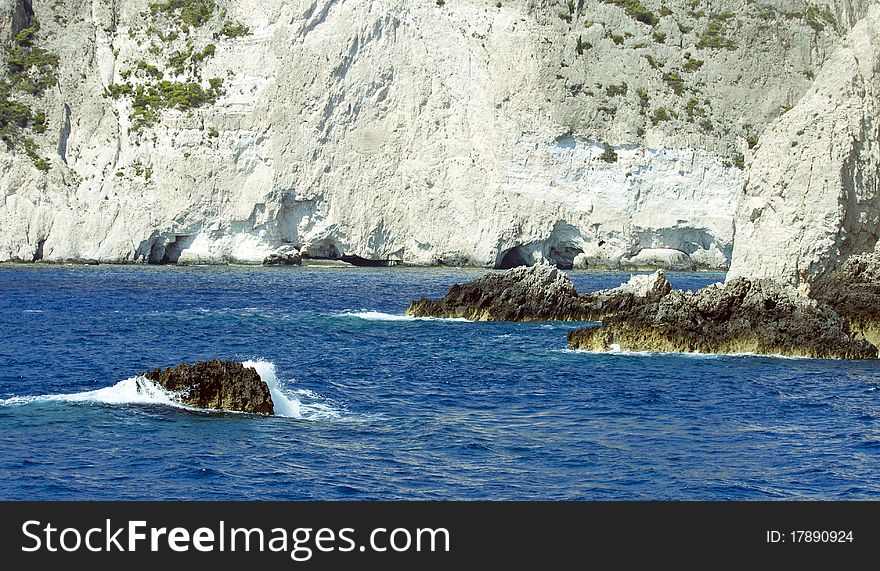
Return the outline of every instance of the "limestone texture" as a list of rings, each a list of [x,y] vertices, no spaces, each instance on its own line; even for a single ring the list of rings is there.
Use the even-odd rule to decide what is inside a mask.
[[[7,50],[0,64],[9,83],[7,99],[28,105],[33,116],[0,147],[0,260],[180,263],[260,263],[271,254],[297,251],[310,259],[358,256],[363,259],[508,268],[546,260],[560,267],[728,267],[734,247],[734,217],[746,179],[753,196],[774,146],[790,144],[783,134],[809,128],[798,150],[823,161],[833,132],[834,165],[843,173],[845,148],[853,154],[846,170],[873,177],[859,150],[874,145],[872,61],[876,12],[868,0],[715,0],[697,5],[688,0],[592,1],[490,0],[183,0],[3,0],[0,4],[0,38]],[[41,94],[14,72],[9,53],[23,41],[59,57]],[[833,114],[806,127],[810,112],[834,103]],[[36,36],[18,37],[39,22]],[[743,251],[746,266],[762,267]],[[837,134],[858,133],[857,144]],[[857,209],[847,220],[862,225]]]

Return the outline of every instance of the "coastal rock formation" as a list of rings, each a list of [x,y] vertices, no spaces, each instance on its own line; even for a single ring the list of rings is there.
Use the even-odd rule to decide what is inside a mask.
[[[407,315],[426,317],[464,318],[476,321],[523,321],[578,320],[590,313],[590,308],[578,295],[569,277],[562,271],[550,265],[540,264],[531,267],[523,266],[502,272],[491,273],[471,282],[453,285],[442,300],[430,300],[426,298],[412,302],[407,310]]]
[[[179,396],[180,400],[185,404],[204,409],[234,411],[263,415],[274,415],[274,406],[268,385],[253,368],[245,367],[239,362],[213,360],[205,362],[198,362],[193,365],[185,364],[174,367],[146,372],[143,376]]]
[[[290,253],[284,254],[272,253],[263,260],[263,266],[299,265],[301,265],[302,261],[302,256],[298,253]]]
[[[665,262],[654,250],[677,250],[701,267],[727,267],[734,243],[733,217],[751,155],[750,142],[810,88],[815,74],[871,3],[867,0],[715,0],[696,9],[690,0],[581,2],[562,0],[447,1],[373,0],[203,0],[196,11],[186,1],[108,0],[0,1],[0,31],[6,49],[0,60],[11,86],[3,98],[28,106],[30,117],[16,115],[0,151],[0,261],[94,259],[103,262],[195,263],[260,262],[286,244],[320,257],[355,255],[368,259],[506,268],[546,260],[561,267],[587,263],[592,267]],[[45,72],[17,69],[9,51],[34,49]],[[38,20],[40,30],[15,39]]]
[[[617,288],[579,296],[570,278],[562,271],[546,263],[529,267],[523,266],[502,272],[491,273],[471,282],[453,285],[442,300],[422,299],[412,302],[406,311],[407,315],[423,317],[464,318],[476,321],[593,321],[619,311],[630,310],[641,304],[655,302],[672,290],[661,269],[650,275],[633,277],[629,282]]]
[[[736,219],[736,242],[728,280],[739,276],[776,279],[795,284],[812,282],[833,270],[849,256],[877,251],[880,234],[880,54],[880,5],[874,3],[866,17],[861,20],[818,72],[814,84],[797,104],[760,137]]]
[[[849,258],[839,267],[812,285],[810,295],[821,302],[827,304],[848,321],[850,330],[855,337],[863,338],[880,348],[880,254],[867,254]]]
[[[643,305],[627,312],[619,312],[604,319],[601,326],[582,328],[570,332],[567,338],[572,349],[604,351],[617,350],[676,352],[778,354],[792,356],[862,359],[877,357],[876,346],[850,334],[847,321],[826,304],[806,297],[802,290],[770,280],[752,280],[737,278],[724,285],[713,285],[695,292],[673,291],[655,303]]]

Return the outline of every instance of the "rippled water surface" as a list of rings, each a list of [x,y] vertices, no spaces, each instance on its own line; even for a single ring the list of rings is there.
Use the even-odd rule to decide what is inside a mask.
[[[0,498],[29,499],[710,499],[878,498],[880,485],[880,367],[877,363],[739,356],[604,354],[565,351],[565,335],[576,323],[519,324],[407,319],[402,316],[409,299],[442,295],[450,285],[477,277],[482,271],[461,269],[82,267],[1,266],[0,271]],[[150,368],[215,357],[249,361],[273,387],[281,416],[263,419],[239,414],[214,414],[178,407],[166,394],[138,390],[136,374]],[[619,285],[628,274],[573,272],[575,284],[583,292]],[[674,286],[693,289],[724,278],[721,274],[670,274]]]

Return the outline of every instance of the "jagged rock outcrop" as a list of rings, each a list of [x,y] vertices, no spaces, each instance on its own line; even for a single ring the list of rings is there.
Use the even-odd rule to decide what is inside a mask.
[[[582,328],[570,332],[567,338],[572,349],[604,351],[615,350],[677,352],[778,354],[792,356],[859,359],[876,358],[878,349],[870,343],[850,334],[847,322],[828,305],[806,297],[801,290],[770,280],[752,280],[737,278],[724,285],[713,285],[695,292],[674,291],[652,304],[646,304],[627,312],[619,312],[604,319],[601,326]]]
[[[744,196],[739,205],[736,222],[736,242],[728,280],[740,276],[777,279],[794,284],[815,281],[841,264],[848,256],[876,251],[880,235],[880,73],[880,5],[874,3],[864,18],[858,22],[840,46],[818,72],[815,83],[802,99],[761,137],[749,170]]]
[[[215,0],[207,20],[180,12],[184,3],[149,0],[59,1],[33,3],[40,27],[36,45],[59,56],[53,84],[38,97],[16,87],[11,94],[45,116],[45,122],[24,129],[17,144],[0,152],[0,260],[95,259],[104,262],[198,263],[257,262],[291,244],[315,257],[358,255],[365,259],[507,267],[546,259],[559,265],[617,266],[631,259],[664,262],[644,250],[678,250],[698,267],[726,267],[733,244],[733,216],[749,158],[748,142],[809,88],[813,75],[868,4],[865,0],[716,0],[695,10],[690,0],[644,0],[635,14],[628,3],[533,0],[418,2],[403,0]],[[1,6],[17,10],[25,0],[6,0]]]
[[[236,411],[262,415],[274,415],[274,406],[268,385],[253,368],[245,367],[239,362],[213,360],[205,362],[199,362],[145,372],[143,376],[175,394],[185,404],[202,409]]]
[[[590,313],[590,307],[578,295],[569,277],[562,271],[550,265],[540,264],[530,267],[523,266],[502,272],[488,274],[471,282],[453,285],[442,300],[430,300],[426,298],[412,302],[406,311],[407,315],[423,317],[465,318],[476,321],[522,321],[579,320]]]
[[[302,256],[298,253],[276,254],[271,254],[263,260],[263,265],[266,266],[301,265],[302,261]]]
[[[529,267],[523,266],[502,272],[488,274],[471,282],[453,285],[442,300],[422,299],[412,302],[406,311],[407,315],[422,317],[463,318],[478,321],[591,321],[619,311],[631,310],[641,304],[653,302],[670,292],[671,286],[661,270],[651,275],[634,277],[622,287],[579,296],[570,278],[562,271],[546,263]]]
[[[880,254],[867,254],[849,258],[840,267],[829,273],[812,285],[810,295],[821,302],[827,304],[848,321],[850,331],[855,337],[864,338],[876,346],[880,346]]]

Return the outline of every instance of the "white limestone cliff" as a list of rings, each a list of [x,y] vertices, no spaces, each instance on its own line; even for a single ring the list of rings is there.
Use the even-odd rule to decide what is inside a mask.
[[[0,152],[0,260],[178,261],[185,263],[259,262],[271,252],[300,250],[314,256],[349,254],[423,264],[442,263],[501,267],[547,259],[563,266],[728,266],[734,241],[734,218],[754,137],[811,88],[814,73],[871,4],[865,0],[715,0],[692,5],[691,0],[643,1],[658,17],[654,27],[639,21],[611,1],[448,0],[441,6],[431,0],[219,0],[212,21],[170,40],[171,24],[154,18],[147,0],[33,0],[45,47],[61,55],[57,84],[32,104],[47,111],[48,130],[32,137],[51,166],[43,173],[19,147]],[[161,67],[173,51],[185,49],[187,36],[196,51],[215,44],[215,50],[186,80],[223,79],[224,95],[213,104],[187,110],[164,110],[155,125],[134,129],[131,98],[106,96],[110,86],[123,84],[139,62]],[[215,37],[224,19],[244,23],[250,32],[240,37]],[[703,44],[714,20],[722,24],[721,47]],[[26,0],[3,0],[6,15]]]
[[[874,5],[817,74],[815,84],[793,108],[762,136],[749,172],[744,197],[739,207],[736,222],[736,242],[729,279],[739,276],[779,279],[793,284],[808,283],[834,269],[849,256],[877,250],[880,236],[880,112],[880,6]]]

